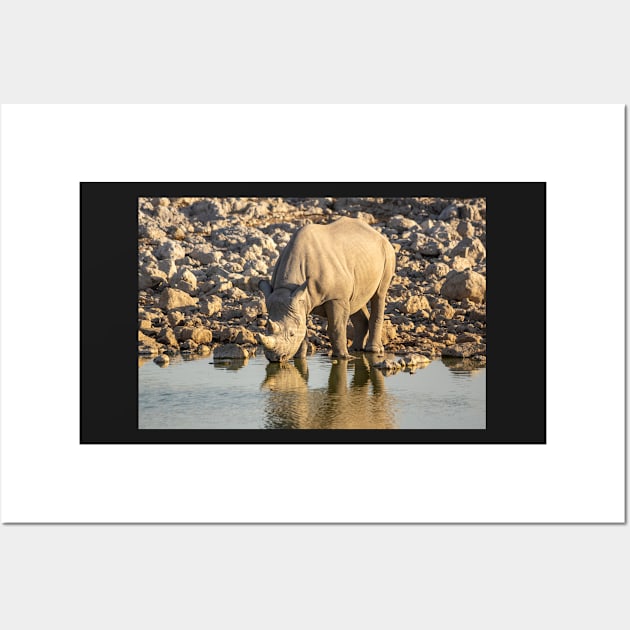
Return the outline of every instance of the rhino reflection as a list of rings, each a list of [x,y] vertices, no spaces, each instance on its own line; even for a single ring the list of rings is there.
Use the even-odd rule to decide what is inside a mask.
[[[308,366],[305,360],[295,360],[295,365],[271,363],[266,366],[266,377],[261,387],[269,391],[265,409],[265,428],[290,429],[395,429],[393,399],[385,390],[385,378],[378,369],[372,368],[366,355],[349,361],[339,360],[331,365],[327,388],[308,389]],[[353,373],[348,385],[348,372]]]

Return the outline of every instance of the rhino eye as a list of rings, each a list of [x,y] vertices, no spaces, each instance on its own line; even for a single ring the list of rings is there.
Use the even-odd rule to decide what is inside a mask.
[[[291,337],[294,337],[295,336],[295,332],[291,331],[290,334]]]

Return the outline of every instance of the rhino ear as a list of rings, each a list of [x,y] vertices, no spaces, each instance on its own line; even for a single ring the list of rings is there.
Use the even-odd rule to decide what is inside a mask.
[[[273,290],[269,282],[268,281],[263,279],[258,284],[258,288],[262,291],[265,296],[265,297],[269,297]]]

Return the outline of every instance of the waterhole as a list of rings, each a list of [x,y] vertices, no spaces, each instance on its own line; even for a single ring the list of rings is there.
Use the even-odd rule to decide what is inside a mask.
[[[347,361],[339,361],[321,353],[283,364],[270,364],[261,353],[243,361],[215,362],[212,355],[192,358],[174,357],[164,368],[149,359],[139,359],[139,386],[138,415],[140,429],[464,429],[486,429],[486,369],[470,360],[438,359],[413,372],[401,371],[388,375],[373,366],[373,355],[360,354]]]

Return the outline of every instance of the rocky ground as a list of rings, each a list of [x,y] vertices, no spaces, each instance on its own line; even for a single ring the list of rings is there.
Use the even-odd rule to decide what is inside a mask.
[[[428,358],[453,357],[484,366],[486,351],[486,199],[425,198],[190,198],[140,198],[138,222],[138,287],[138,355],[167,363],[169,355],[208,355],[217,345],[233,354],[247,356],[256,351],[256,332],[265,332],[266,312],[263,294],[257,287],[259,279],[270,278],[275,262],[294,231],[308,223],[328,223],[342,216],[359,217],[387,236],[397,252],[397,271],[388,294],[383,341],[387,352],[403,355],[421,355]],[[325,320],[312,316],[307,324],[311,352],[330,352]]]

